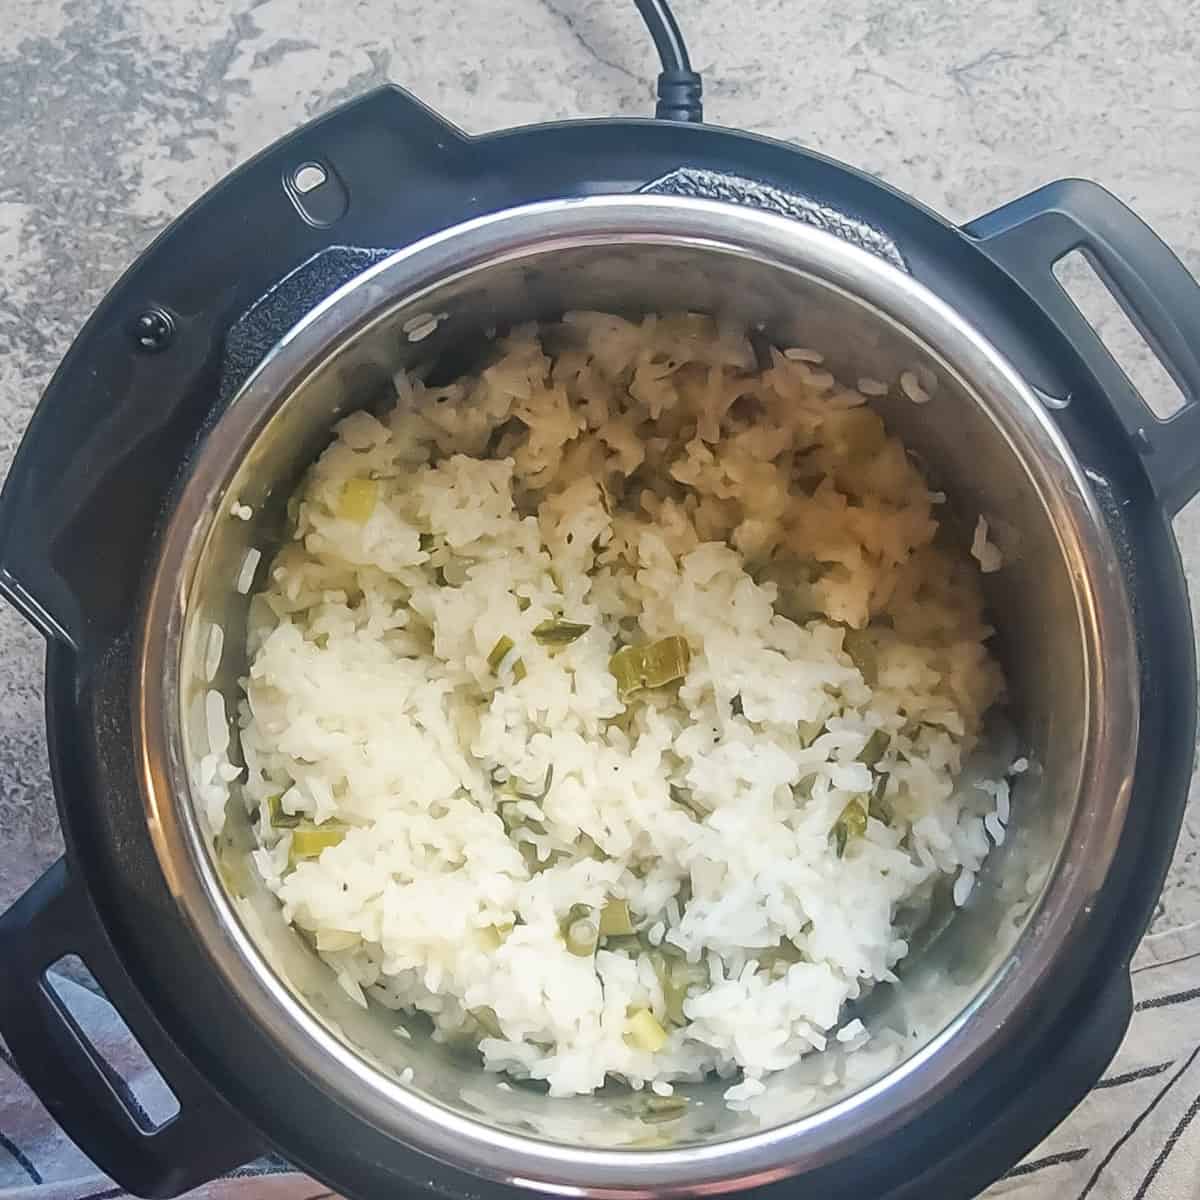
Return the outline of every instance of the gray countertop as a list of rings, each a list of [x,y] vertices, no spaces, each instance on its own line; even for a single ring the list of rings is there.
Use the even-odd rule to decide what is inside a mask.
[[[656,66],[648,38],[626,0],[467,0],[445,5],[406,0],[0,0],[0,471],[5,470],[41,390],[84,319],[124,268],[172,217],[233,167],[301,122],[386,79],[402,84],[469,131],[576,116],[649,113]],[[971,0],[676,0],[675,7],[705,81],[708,119],[799,142],[867,169],[957,221],[967,220],[1056,177],[1078,175],[1098,179],[1145,217],[1200,277],[1200,0]],[[42,742],[40,641],[8,608],[0,608],[0,908],[57,855],[60,844]],[[1200,803],[1194,800],[1155,925],[1158,932],[1200,921]],[[1193,505],[1177,524],[1193,587],[1200,579],[1200,509]],[[1105,321],[1102,332],[1135,349],[1114,321]]]

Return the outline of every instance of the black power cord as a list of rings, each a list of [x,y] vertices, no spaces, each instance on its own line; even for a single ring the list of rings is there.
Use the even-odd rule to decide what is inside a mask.
[[[701,76],[692,69],[682,34],[666,0],[633,0],[652,37],[662,65],[657,84],[656,119],[698,123],[703,120]]]

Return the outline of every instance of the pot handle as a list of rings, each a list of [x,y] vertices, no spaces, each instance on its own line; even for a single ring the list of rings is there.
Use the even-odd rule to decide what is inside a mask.
[[[173,1197],[257,1156],[263,1151],[251,1130],[197,1073],[156,1020],[122,966],[88,894],[60,858],[0,919],[0,1031],[21,1073],[53,1117],[97,1166],[125,1189],[144,1197]],[[48,983],[46,970],[67,954],[76,954],[84,961],[178,1100],[179,1112],[155,1128],[120,1077],[98,1052]]]
[[[1123,426],[1135,440],[1156,493],[1167,512],[1176,513],[1200,488],[1200,286],[1172,251],[1138,216],[1106,190],[1091,181],[1068,179],[1051,183],[966,225],[962,231],[1023,288],[1063,330],[1110,399]],[[1119,304],[1179,386],[1185,398],[1185,406],[1166,420],[1157,418],[1053,273],[1054,263],[1077,248],[1085,253]]]

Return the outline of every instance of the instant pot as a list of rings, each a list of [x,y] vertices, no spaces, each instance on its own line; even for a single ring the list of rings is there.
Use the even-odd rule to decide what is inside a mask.
[[[15,459],[0,502],[0,590],[46,636],[46,735],[67,854],[0,919],[0,1031],[30,1085],[74,1140],[121,1185],[143,1196],[172,1196],[273,1148],[352,1198],[431,1191],[455,1198],[535,1191],[610,1198],[799,1189],[824,1197],[968,1197],[1002,1174],[1053,1128],[1102,1075],[1131,1018],[1128,962],[1149,920],[1177,837],[1193,761],[1196,685],[1189,602],[1169,519],[1200,486],[1200,289],[1168,248],[1130,210],[1092,182],[1057,181],[959,229],[868,175],[794,146],[699,123],[699,83],[662,4],[642,3],[664,59],[657,120],[584,120],[468,137],[395,86],[377,90],[290,135],[222,182],[161,235],[104,300],[53,377]],[[235,584],[253,550],[269,554],[284,528],[286,499],[340,414],[387,398],[397,369],[471,370],[498,328],[584,306],[632,313],[692,308],[731,317],[782,345],[815,345],[848,382],[915,371],[934,398],[917,407],[896,390],[878,404],[960,513],[985,515],[1005,562],[986,582],[1018,738],[1033,767],[1015,785],[1010,838],[993,853],[969,903],[915,948],[898,983],[875,990],[860,1015],[902,1047],[888,1059],[811,1060],[775,1076],[750,1112],[729,1111],[717,1083],[682,1089],[694,1102],[677,1122],[646,1126],[622,1089],[564,1100],[506,1084],[387,1012],[358,1009],[291,929],[244,860],[251,833],[234,802],[227,830],[213,839],[196,806],[197,698],[216,686],[234,711],[248,599]],[[1082,249],[1184,391],[1185,406],[1167,421],[1156,418],[1055,279],[1054,263]],[[155,1125],[59,1000],[45,973],[66,955],[82,958],[175,1094],[178,1114]],[[204,662],[213,624],[226,631],[220,667]]]

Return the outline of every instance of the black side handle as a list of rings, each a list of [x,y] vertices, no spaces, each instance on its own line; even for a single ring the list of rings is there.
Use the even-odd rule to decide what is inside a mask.
[[[1200,489],[1200,286],[1172,251],[1138,216],[1098,184],[1071,178],[1053,183],[971,222],[963,230],[1043,308],[1069,338],[1106,393],[1124,427],[1135,440],[1157,495],[1168,512],[1175,513]],[[1157,418],[1052,272],[1055,262],[1075,249],[1085,253],[1113,295],[1181,389],[1186,405],[1167,420]]]
[[[154,542],[164,502],[204,423],[217,415],[226,396],[219,391],[225,338],[231,324],[296,268],[332,246],[386,248],[405,245],[480,212],[469,139],[399,88],[387,86],[362,96],[282,139],[219,183],[160,236],[107,295],[60,365],[32,419],[6,478],[0,503],[0,592],[49,637],[81,648],[92,630],[120,630],[131,609],[125,582],[140,579],[145,549]],[[326,181],[300,194],[296,180],[310,167]],[[336,189],[332,206],[321,199],[327,189]],[[345,280],[331,277],[329,291]]]
[[[22,1074],[56,1121],[97,1166],[125,1189],[145,1197],[173,1197],[259,1155],[263,1151],[252,1132],[199,1075],[155,1019],[122,966],[85,890],[70,874],[61,858],[0,919],[0,1030]],[[179,1113],[157,1128],[147,1128],[124,1083],[101,1057],[47,983],[45,970],[66,954],[77,954],[91,971],[179,1101]]]

